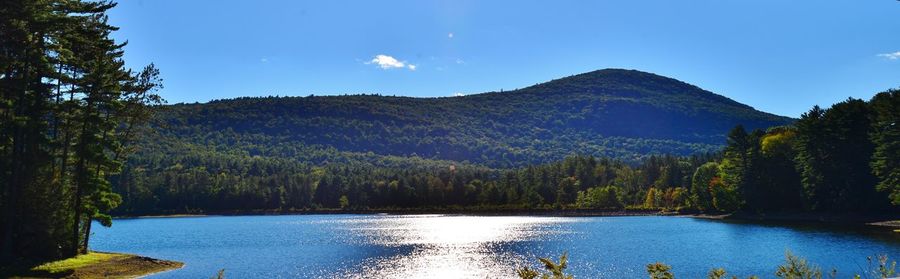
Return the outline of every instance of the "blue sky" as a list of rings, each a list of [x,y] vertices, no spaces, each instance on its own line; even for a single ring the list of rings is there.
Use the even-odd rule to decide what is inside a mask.
[[[431,97],[519,88],[556,78],[603,68],[636,69],[673,77],[768,112],[795,117],[817,104],[827,106],[850,97],[867,99],[879,91],[900,87],[900,2],[892,0],[800,1],[767,0],[757,1],[709,0],[705,1],[633,0],[609,1],[416,1],[168,0],[122,0],[110,14],[111,23],[122,28],[113,36],[130,42],[126,49],[127,65],[137,68],[154,61],[163,73],[165,88],[161,93],[170,103],[197,102],[244,96],[296,96],[359,93]]]

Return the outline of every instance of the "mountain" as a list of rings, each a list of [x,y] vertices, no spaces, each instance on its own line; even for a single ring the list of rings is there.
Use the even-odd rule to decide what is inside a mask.
[[[793,119],[763,112],[725,97],[674,79],[635,70],[605,69],[563,78],[512,91],[486,93],[455,97],[421,98],[368,95],[239,98],[194,104],[180,104],[165,106],[157,118],[156,134],[141,143],[137,158],[198,151],[233,156],[256,156],[319,165],[349,160],[361,160],[378,164],[410,158],[432,161],[453,161],[502,168],[554,161],[573,154],[603,156],[634,162],[653,154],[683,155],[718,151],[724,145],[726,131],[740,123],[749,129],[763,128],[791,123]]]

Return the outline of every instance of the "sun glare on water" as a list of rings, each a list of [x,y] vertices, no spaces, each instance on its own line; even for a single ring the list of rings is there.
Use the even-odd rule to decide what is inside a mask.
[[[532,259],[527,259],[520,255],[504,251],[503,246],[549,234],[565,233],[553,229],[555,223],[570,222],[571,219],[534,217],[495,217],[418,215],[377,218],[375,220],[359,219],[350,222],[371,222],[368,226],[353,227],[348,233],[364,236],[365,241],[382,246],[386,249],[397,248],[409,248],[410,252],[387,257],[377,257],[366,261],[358,266],[332,278],[503,278],[515,276],[515,268],[531,264]]]

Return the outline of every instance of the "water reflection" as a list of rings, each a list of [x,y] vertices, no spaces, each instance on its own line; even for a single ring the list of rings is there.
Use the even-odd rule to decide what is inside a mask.
[[[117,220],[112,228],[98,227],[90,245],[93,250],[123,252],[185,262],[183,269],[152,275],[147,278],[208,278],[224,268],[227,278],[511,278],[516,267],[536,264],[535,257],[557,256],[567,250],[571,260],[568,270],[578,278],[646,278],[645,266],[649,263],[659,261],[672,265],[680,278],[704,278],[711,267],[722,267],[741,278],[754,274],[767,278],[773,275],[774,267],[782,263],[785,250],[790,250],[829,270],[833,267],[839,270],[838,278],[850,277],[866,264],[865,257],[885,253],[893,259],[900,259],[900,237],[893,233],[888,236],[861,231],[828,228],[808,229],[801,225],[772,226],[749,223],[731,223],[676,217],[532,217],[522,216],[500,217],[440,215],[287,215],[283,216],[231,216],[184,218],[152,218]]]
[[[410,252],[368,259],[359,265],[329,277],[334,278],[506,278],[515,274],[515,268],[529,263],[534,259],[526,259],[523,255],[504,249],[511,243],[546,238],[552,235],[566,234],[567,232],[558,230],[556,224],[575,221],[576,219],[527,217],[434,216],[402,216],[349,220],[345,222],[357,223],[347,227],[347,233],[364,236],[368,245],[376,245],[384,247],[411,247]]]

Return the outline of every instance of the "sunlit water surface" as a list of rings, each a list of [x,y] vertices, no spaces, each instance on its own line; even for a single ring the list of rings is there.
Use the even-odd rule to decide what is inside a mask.
[[[764,278],[773,277],[775,266],[782,262],[784,251],[790,250],[828,269],[837,268],[842,278],[861,271],[867,266],[866,257],[881,253],[900,259],[900,238],[890,233],[875,232],[867,229],[842,229],[814,226],[733,223],[677,217],[524,217],[428,215],[288,215],[284,216],[247,216],[127,219],[116,220],[113,227],[97,229],[91,243],[94,250],[124,252],[185,262],[185,268],[150,276],[154,278],[210,278],[221,268],[228,278],[515,278],[515,269],[525,265],[536,266],[536,256],[557,256],[567,250],[570,256],[570,271],[581,278],[645,278],[644,266],[648,263],[660,261],[670,264],[680,278],[701,278],[712,267],[722,267],[737,275],[759,274]]]

